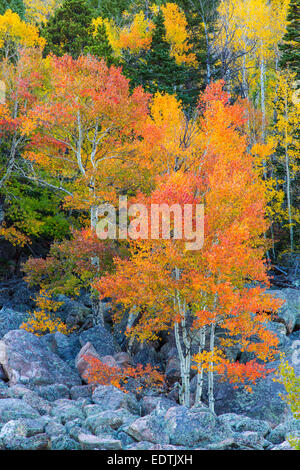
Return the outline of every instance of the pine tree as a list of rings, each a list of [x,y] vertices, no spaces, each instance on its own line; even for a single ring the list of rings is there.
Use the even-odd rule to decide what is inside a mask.
[[[0,15],[4,14],[6,10],[10,9],[11,10],[19,15],[21,19],[24,19],[25,11],[23,0],[0,0]]]
[[[46,38],[47,43],[45,50],[45,54],[52,52],[57,56],[61,56],[66,53],[76,58],[83,53],[85,48],[89,46],[92,42],[91,28],[92,16],[92,11],[84,0],[65,0],[61,7],[56,10],[53,17],[51,18],[43,29],[41,35]]]
[[[280,47],[282,54],[281,60],[280,64],[282,68],[289,68],[291,72],[297,72],[297,79],[300,79],[300,69],[299,71],[300,56],[300,0],[291,0],[288,16],[287,18],[288,22],[287,31],[283,39],[283,43]]]
[[[131,80],[132,86],[142,85],[147,92],[154,93],[158,91],[172,94],[176,93],[179,99],[187,106],[193,104],[198,94],[198,90],[193,88],[194,84],[193,79],[195,75],[195,69],[182,65],[178,65],[173,57],[170,56],[170,45],[164,40],[165,32],[164,19],[161,11],[159,11],[154,20],[155,28],[152,40],[151,48],[145,53],[138,58],[130,53],[125,55],[126,64],[124,66],[124,72]]]
[[[104,58],[108,66],[109,65],[118,65],[118,59],[115,58],[113,54],[113,50],[108,40],[106,29],[104,24],[97,25],[97,34],[93,36],[91,41],[89,45],[85,47],[84,52],[95,56],[100,58]]]
[[[95,17],[99,16],[103,17],[108,18],[120,19],[124,10],[126,10],[131,2],[130,0],[87,0],[87,3],[92,10]]]

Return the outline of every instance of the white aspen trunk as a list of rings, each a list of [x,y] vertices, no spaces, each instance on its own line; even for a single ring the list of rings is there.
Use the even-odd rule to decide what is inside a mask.
[[[289,225],[290,239],[290,250],[292,254],[294,246],[293,233],[292,217],[291,194],[290,171],[289,159],[288,146],[288,113],[287,90],[287,85],[286,83],[285,106],[285,160],[286,182],[286,190],[288,210]]]
[[[265,142],[265,65],[263,51],[262,44],[261,46],[261,51],[260,72],[260,83],[261,99],[261,103],[262,123],[261,129],[262,137],[262,141]]]
[[[188,335],[187,330],[186,322],[187,308],[185,301],[181,301],[178,291],[175,291],[174,306],[180,316],[180,323],[175,321],[174,326],[175,340],[178,353],[179,357],[181,374],[181,385],[179,391],[179,396],[180,404],[189,407],[190,405],[190,375],[191,353],[191,341]],[[175,276],[176,280],[179,280],[180,272],[176,266],[175,271]],[[180,325],[182,330],[181,336],[180,334]]]
[[[202,399],[203,385],[204,374],[203,373],[203,368],[199,369],[199,365],[198,367],[197,376],[197,385],[195,399],[195,406],[201,403]],[[199,353],[200,354],[201,354],[205,346],[205,327],[203,327],[200,332]]]
[[[208,394],[209,408],[214,414],[214,383],[213,364],[213,360],[210,365],[210,369],[208,373]],[[211,326],[210,339],[210,352],[212,352],[214,348],[215,334],[215,326],[214,322]]]

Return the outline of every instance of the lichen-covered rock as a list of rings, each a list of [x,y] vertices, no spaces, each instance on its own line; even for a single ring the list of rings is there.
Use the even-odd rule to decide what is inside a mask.
[[[11,420],[16,420],[20,418],[36,418],[40,416],[38,412],[29,405],[23,401],[19,399],[8,398],[6,399],[0,399],[0,421],[5,423]]]
[[[69,399],[70,397],[70,393],[69,389],[66,385],[60,384],[54,384],[52,385],[46,385],[42,386],[34,387],[34,391],[41,397],[50,402],[53,402],[59,399]]]
[[[92,390],[90,386],[88,385],[82,385],[80,386],[75,386],[70,389],[70,395],[72,400],[76,400],[79,398],[85,398],[90,399],[92,396]]]
[[[62,435],[53,436],[51,440],[51,450],[81,450],[81,448],[80,444],[70,437],[64,434],[60,434]]]
[[[110,386],[98,385],[92,395],[92,399],[94,403],[99,405],[102,407],[102,411],[107,410],[115,410],[121,408],[126,409],[134,414],[139,414],[140,410],[140,407],[134,395],[129,393],[125,393],[115,387],[111,385]]]
[[[300,438],[300,420],[298,419],[290,418],[292,419],[287,420],[283,423],[279,424],[278,426],[271,430],[272,431],[268,434],[267,438],[271,443],[275,444],[279,444],[287,440],[291,437],[295,436],[299,436]]]
[[[133,421],[137,418],[133,415],[127,410],[122,408],[115,410],[107,410],[90,416],[85,420],[84,425],[88,428],[95,433],[97,429],[101,426],[108,426],[114,430],[119,428],[126,423]]]
[[[92,450],[96,449],[103,450],[121,450],[122,446],[121,441],[108,436],[95,436],[91,434],[80,434],[78,437],[79,442],[83,450]]]
[[[120,351],[120,347],[116,342],[114,338],[105,327],[99,325],[94,327],[87,330],[80,334],[79,338],[81,346],[84,346],[88,341],[92,344],[96,351],[99,356],[113,355]]]
[[[274,297],[283,299],[285,302],[279,310],[276,316],[278,320],[284,323],[286,327],[289,334],[295,329],[299,329],[300,325],[300,293],[299,289],[285,288],[287,289],[275,290],[271,290],[269,291]]]
[[[217,420],[218,423],[227,424],[230,426],[233,431],[237,432],[241,432],[248,431],[255,432],[263,436],[265,436],[271,431],[271,427],[267,421],[252,419],[246,416],[238,415],[233,413],[224,414],[219,416]]]
[[[73,370],[60,358],[48,349],[46,345],[42,342],[40,338],[24,330],[14,330],[7,333],[0,342],[0,362],[9,380],[10,384],[19,384],[28,385],[31,387],[40,385],[59,384],[63,384],[69,387],[82,384],[79,375]]]
[[[161,443],[165,444],[169,444],[170,441],[169,436],[164,430],[161,424],[155,415],[148,415],[143,417],[139,418],[131,423],[124,429],[127,434],[133,438],[138,441],[146,441],[151,442],[155,444]]]
[[[84,420],[85,416],[80,406],[75,402],[71,400],[65,399],[55,401],[53,404],[54,405],[50,414],[63,424],[69,421],[72,421],[77,418]]]
[[[164,418],[164,429],[170,439],[170,443],[174,445],[192,446],[200,442],[206,442],[208,443],[216,439],[221,440],[220,433],[220,423],[217,428],[216,418],[212,413],[205,411],[192,411],[183,406],[179,406],[168,409]]]
[[[141,403],[142,415],[146,415],[151,413],[153,410],[158,409],[156,410],[166,411],[170,408],[175,406],[176,402],[173,401],[164,397],[158,396],[144,396],[141,401]]]

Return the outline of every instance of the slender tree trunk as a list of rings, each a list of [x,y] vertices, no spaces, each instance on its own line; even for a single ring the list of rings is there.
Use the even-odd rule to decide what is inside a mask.
[[[203,384],[203,377],[204,379],[203,369],[198,367],[197,376],[197,384],[195,400],[195,405],[196,405],[200,404],[202,400]],[[200,332],[199,350],[199,354],[201,354],[204,349],[205,345],[205,327],[203,327]]]
[[[209,408],[213,413],[214,411],[214,401],[215,403],[214,396],[214,386],[213,359],[210,364],[210,366],[208,374],[208,394]],[[213,352],[214,348],[215,334],[215,324],[214,322],[211,326],[210,339],[210,352]]]
[[[286,182],[286,190],[288,210],[289,227],[290,237],[290,250],[292,254],[294,246],[293,234],[292,215],[291,194],[290,171],[289,157],[288,146],[288,111],[287,94],[286,90],[285,98],[285,160]],[[286,83],[286,89],[288,85]]]
[[[94,326],[99,325],[104,326],[104,317],[103,306],[98,294],[96,295],[98,296],[91,296],[92,309],[93,319],[93,324]],[[92,230],[96,231],[96,226],[98,221],[97,214],[97,208],[96,206],[92,206],[90,210],[90,225]],[[95,256],[91,258],[91,263],[96,266],[99,267],[99,260],[98,256]]]
[[[261,106],[262,120],[261,131],[262,137],[262,141],[265,142],[265,65],[263,51],[261,45],[261,51],[260,72],[260,81],[261,101]],[[265,168],[265,161],[264,163],[264,170]]]
[[[187,306],[185,300],[181,299],[178,291],[175,291],[174,306],[180,317],[180,322],[175,322],[174,325],[175,340],[180,362],[181,378],[181,386],[179,392],[180,405],[181,404],[188,407],[190,406],[190,376],[191,354],[191,341],[187,331],[186,319],[187,315]],[[175,276],[176,280],[179,280],[180,274],[179,270],[176,266],[175,271]],[[181,333],[179,332],[181,327]]]

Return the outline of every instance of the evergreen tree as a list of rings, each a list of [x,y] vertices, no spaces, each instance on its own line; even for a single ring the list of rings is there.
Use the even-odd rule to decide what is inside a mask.
[[[137,56],[129,53],[125,54],[125,59],[124,72],[130,79],[133,86],[142,85],[147,92],[154,93],[158,91],[172,94],[176,93],[178,97],[186,107],[187,106],[194,104],[198,91],[197,87],[194,87],[195,81],[195,69],[184,65],[178,65],[173,57],[170,56],[170,44],[164,40],[165,30],[163,16],[160,10],[154,19],[155,29],[153,34],[151,48],[141,55]]]
[[[24,19],[25,11],[23,0],[0,0],[0,15],[4,14],[6,10],[10,9],[11,10],[19,15],[21,19]]]
[[[105,25],[98,25],[97,35],[92,37],[92,39],[89,45],[85,47],[84,52],[95,56],[100,58],[104,58],[106,62],[109,66],[115,64],[113,65],[118,65],[118,60],[114,57],[112,48],[108,40]]]
[[[118,21],[122,17],[122,12],[128,8],[131,2],[130,0],[87,0],[88,5],[92,9],[94,17],[100,16],[106,18],[113,18]]]
[[[49,20],[46,25],[42,30],[41,35],[46,38],[47,43],[45,50],[45,54],[52,52],[56,55],[60,56],[66,53],[76,58],[84,52],[85,48],[90,46],[92,43],[91,26],[92,18],[92,11],[84,0],[65,0],[61,7],[56,10],[53,16]]]
[[[287,18],[288,22],[287,31],[283,39],[283,43],[280,47],[282,54],[280,64],[282,68],[289,68],[291,72],[297,72],[297,79],[300,79],[300,72],[299,68],[300,58],[300,0],[291,0],[289,11]]]

